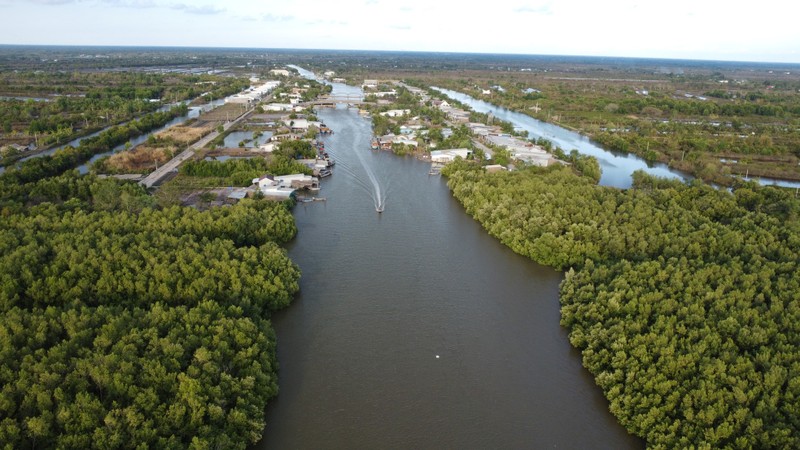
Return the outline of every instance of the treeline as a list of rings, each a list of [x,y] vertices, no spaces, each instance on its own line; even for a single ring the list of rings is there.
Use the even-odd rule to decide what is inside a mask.
[[[302,140],[288,140],[280,142],[272,154],[285,156],[285,157],[294,159],[309,158],[315,158],[318,153],[310,141],[300,139]]]
[[[139,186],[72,173],[31,183],[18,199],[26,208],[13,208],[14,202],[6,198],[0,227],[0,447],[19,449],[50,448],[244,448],[262,437],[266,402],[277,393],[274,333],[268,319],[271,311],[287,306],[298,289],[299,271],[279,246],[297,233],[291,213],[283,203],[246,200],[234,206],[200,212],[190,208],[152,209],[152,201]]]
[[[673,113],[681,115],[696,116],[713,116],[736,117],[753,116],[782,117],[786,114],[795,115],[800,115],[800,104],[784,101],[778,97],[770,98],[770,103],[762,103],[764,96],[753,93],[746,95],[740,100],[735,100],[720,103],[712,101],[695,99],[677,99],[666,96],[661,96],[656,93],[645,97],[628,98],[615,100],[615,113],[620,114],[638,114],[647,113],[646,108],[657,108],[668,116]],[[606,101],[600,101],[597,106],[598,110],[606,108],[610,104]]]
[[[595,185],[590,179],[574,175],[569,168],[557,167],[491,174],[465,163],[454,163],[443,170],[454,195],[486,229],[514,251],[568,273],[561,287],[562,323],[569,330],[571,343],[582,351],[583,361],[610,402],[610,409],[623,426],[655,448],[800,448],[800,327],[800,226],[798,222],[800,203],[788,191],[749,184],[729,192],[697,183],[691,185],[635,174],[634,188],[624,191]]]
[[[94,155],[109,151],[118,145],[125,143],[130,139],[162,126],[171,120],[187,113],[188,109],[184,104],[173,108],[168,111],[152,113],[123,125],[113,127],[95,136],[81,140],[80,144],[77,148],[69,147],[56,151],[54,154],[30,159],[8,170],[0,176],[0,185],[9,184],[22,184],[57,175],[63,172],[89,160]]]
[[[147,102],[147,97],[130,99],[117,97],[98,98],[68,97],[59,97],[51,101],[41,101],[10,99],[0,101],[0,121],[3,125],[3,133],[11,133],[14,129],[23,130],[31,136],[37,135],[40,145],[47,145],[53,134],[60,129],[68,128],[69,136],[73,135],[73,129],[95,129],[107,124],[125,120],[141,113],[151,112],[159,107],[158,103]]]

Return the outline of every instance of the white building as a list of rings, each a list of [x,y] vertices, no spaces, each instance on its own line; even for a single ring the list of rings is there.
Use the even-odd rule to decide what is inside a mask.
[[[242,92],[226,98],[225,103],[246,104],[251,104],[260,100],[270,92],[280,85],[280,81],[269,81],[257,86],[253,86]]]
[[[283,121],[290,129],[294,133],[304,133],[308,131],[311,126],[315,127],[320,130],[322,123],[317,121],[310,121],[306,119],[289,119]]]
[[[391,133],[390,134],[382,136],[377,139],[379,145],[381,149],[386,150],[391,150],[393,145],[395,144],[408,145],[406,146],[418,147],[418,141],[411,138],[414,136],[399,135],[395,135]]]
[[[239,93],[241,94],[236,94],[225,98],[225,103],[240,104],[250,104],[256,101],[256,99],[254,96],[247,94],[243,94]]]
[[[265,111],[271,111],[275,112],[284,111],[291,111],[295,108],[292,104],[284,103],[270,103],[262,106]]]
[[[278,176],[273,177],[268,175],[252,179],[253,183],[265,196],[275,198],[284,199],[292,197],[296,190],[301,189],[308,189],[312,191],[319,191],[319,182],[318,178],[303,174],[290,174],[292,175]]]
[[[263,195],[270,198],[285,199],[291,198],[296,189],[294,188],[283,186],[278,182],[274,180],[271,176],[266,175],[259,178],[254,178],[253,183]]]
[[[253,150],[262,152],[271,153],[276,149],[277,145],[277,143],[273,142],[270,142],[263,144]]]
[[[280,186],[287,188],[300,189],[304,188],[313,191],[319,191],[319,179],[310,175],[300,174],[290,174],[292,175],[276,176],[274,177],[274,181]]]
[[[397,94],[396,90],[390,90],[392,91],[376,92],[372,94],[370,94],[379,98],[383,98],[389,96],[396,96]]]
[[[277,76],[282,76],[286,77],[290,76],[290,72],[288,70],[284,69],[272,69],[271,71],[270,69],[270,74]]]
[[[402,117],[406,115],[410,114],[411,111],[408,109],[405,109],[401,110],[391,110],[379,113],[379,115],[386,117]]]
[[[456,149],[441,150],[431,151],[431,161],[437,163],[448,163],[455,160],[457,157],[461,157],[462,159],[466,159],[472,154],[472,150],[464,148]]]

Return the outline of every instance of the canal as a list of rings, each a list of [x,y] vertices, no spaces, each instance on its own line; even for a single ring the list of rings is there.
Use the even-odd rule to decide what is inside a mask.
[[[643,448],[643,441],[629,435],[608,411],[608,404],[559,325],[558,287],[563,275],[516,254],[488,235],[453,199],[443,178],[428,175],[428,163],[370,150],[371,126],[355,109],[320,110],[318,116],[336,132],[323,140],[336,163],[333,176],[323,179],[321,194],[327,202],[300,203],[293,209],[299,232],[289,249],[290,257],[302,268],[301,291],[293,306],[275,316],[280,367],[280,395],[268,406],[266,436],[254,449],[317,448]],[[378,215],[375,206],[381,201],[386,210]]]

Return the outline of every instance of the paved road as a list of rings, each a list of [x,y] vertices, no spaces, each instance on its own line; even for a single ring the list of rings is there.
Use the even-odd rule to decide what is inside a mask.
[[[140,181],[141,184],[148,188],[152,187],[170,173],[174,171],[185,161],[193,157],[196,150],[201,149],[214,139],[220,135],[216,130],[209,134],[195,143]],[[232,122],[225,123],[223,127],[226,131],[248,117],[254,111],[251,109]]]
[[[473,145],[482,150],[488,159],[492,159],[494,151],[488,147],[486,146],[476,139],[473,138],[472,141]]]

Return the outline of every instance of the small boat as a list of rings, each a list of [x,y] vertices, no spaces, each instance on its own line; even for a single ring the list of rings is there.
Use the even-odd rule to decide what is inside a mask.
[[[383,212],[384,208],[381,206],[380,206],[376,208],[376,210],[379,214]]]
[[[332,173],[329,169],[323,168],[324,169],[320,169],[318,177],[320,178],[324,178],[330,176]]]

